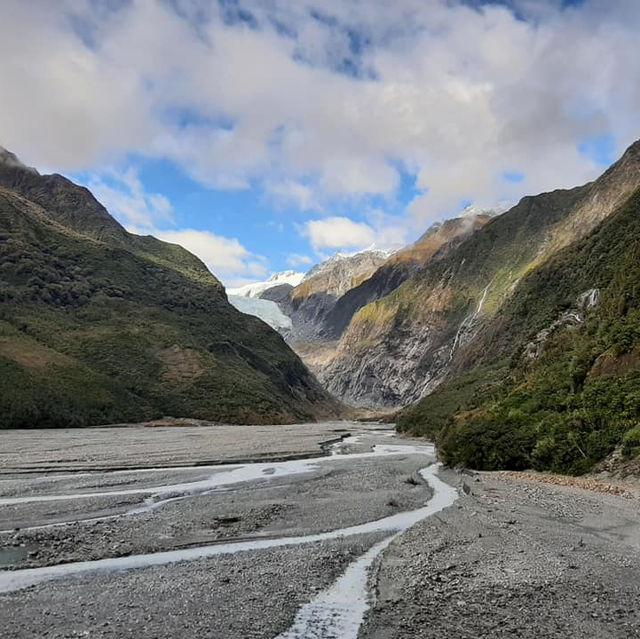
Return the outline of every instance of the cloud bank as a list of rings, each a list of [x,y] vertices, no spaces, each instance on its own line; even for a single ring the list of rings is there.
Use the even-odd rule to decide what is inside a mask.
[[[414,176],[418,192],[408,206],[401,224],[419,230],[432,220],[455,213],[463,200],[486,206],[530,193],[581,183],[600,172],[599,149],[615,155],[638,136],[640,105],[639,9],[637,0],[590,0],[569,4],[560,0],[515,0],[498,4],[467,0],[298,0],[57,0],[5,0],[0,28],[0,141],[32,164],[71,171],[88,170],[126,158],[128,153],[171,160],[202,184],[221,189],[257,188],[268,198],[329,219],[304,228],[315,248],[334,246],[325,229],[341,216],[338,205],[374,197],[390,201],[397,197],[405,174]],[[171,214],[169,203],[140,201],[128,214],[134,224]],[[345,226],[349,242],[368,225],[376,235],[382,227],[360,220]]]

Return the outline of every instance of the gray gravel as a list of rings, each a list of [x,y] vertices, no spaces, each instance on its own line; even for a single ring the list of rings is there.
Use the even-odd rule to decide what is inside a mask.
[[[355,558],[381,538],[378,534],[342,540],[274,550],[256,551],[198,561],[104,575],[95,575],[42,584],[24,591],[0,595],[0,615],[3,639],[91,637],[95,638],[168,639],[187,638],[210,639],[272,638],[290,626],[299,607],[336,579]]]
[[[223,492],[187,498],[166,504],[151,512],[95,522],[84,522],[65,526],[0,534],[0,548],[30,548],[26,556],[5,558],[5,567],[20,568],[168,550],[196,545],[204,545],[223,539],[247,538],[258,535],[271,537],[294,536],[327,531],[370,521],[423,505],[429,498],[429,488],[422,482],[416,483],[417,470],[425,466],[424,456],[345,460],[322,463],[312,475],[296,475],[262,483],[247,491],[245,484]],[[93,516],[101,512],[102,500],[80,500],[80,502],[52,502],[20,505],[21,522],[41,522],[47,513],[53,511],[53,520],[58,519],[61,508],[65,513],[70,506],[77,508],[76,515]],[[16,507],[0,507],[0,517],[8,523]],[[81,512],[80,504],[93,509]]]
[[[359,427],[349,422],[326,422],[309,424],[262,426],[243,426],[221,425],[196,426],[188,425],[169,427],[136,425],[82,429],[30,430],[0,430],[0,476],[26,472],[110,469],[191,465],[214,462],[225,463],[237,461],[279,459],[322,454],[322,442],[339,437],[350,429]]]
[[[389,533],[374,533],[324,542],[241,553],[141,569],[60,579],[0,595],[0,617],[3,623],[3,637],[188,637],[213,637],[226,638],[273,637],[290,626],[299,608],[336,580],[352,561]],[[320,532],[369,521],[422,505],[429,498],[429,488],[418,479],[417,470],[427,463],[422,455],[401,455],[375,459],[335,458],[321,462],[313,473],[261,480],[206,495],[190,495],[148,513],[3,535],[0,539],[11,554],[14,569],[209,544],[218,540],[258,537],[278,537]],[[157,485],[165,482],[192,481],[202,476],[203,469],[143,473],[76,475],[52,480],[38,475],[4,480],[4,495],[70,493]],[[18,510],[23,521],[30,524],[68,516],[87,516],[130,508],[129,499],[140,500],[145,496],[124,496],[122,505],[114,496],[67,501],[25,504],[0,508],[0,516],[10,522]],[[372,443],[391,443],[390,438],[374,438],[351,447],[352,452],[368,452]],[[28,554],[22,562],[17,562],[15,552],[24,549]]]
[[[452,482],[465,482],[472,495],[463,493],[457,505],[413,527],[386,551],[379,571],[373,578],[374,604],[361,631],[361,639],[422,638],[480,638],[517,637],[535,639],[575,637],[629,639],[640,635],[640,505],[637,501],[565,487],[526,483],[492,474],[484,474],[473,477],[449,474]]]
[[[378,560],[370,576],[372,603],[359,639],[468,638],[520,637],[526,639],[552,639],[570,637],[629,639],[640,636],[640,512],[638,500],[505,474],[459,474],[448,471],[443,478],[461,487],[458,503],[413,527],[396,540]],[[2,638],[57,637],[172,638],[176,637],[271,638],[290,626],[299,608],[336,579],[350,563],[384,535],[373,534],[299,546],[256,551],[107,574],[92,574],[43,583],[17,592],[0,594]],[[369,521],[423,505],[430,492],[417,478],[417,469],[426,465],[423,456],[408,455],[371,460],[351,458],[320,463],[313,473],[255,482],[207,495],[189,496],[144,514],[0,535],[0,561],[17,568],[198,546],[231,539],[309,534]],[[197,480],[213,473],[211,469],[194,468],[150,473],[99,473],[67,476],[13,475],[0,480],[0,495],[42,494],[113,489]],[[0,521],[30,525],[67,518],[122,514],[146,497],[136,495],[0,507]],[[337,424],[298,434],[295,454],[309,453]],[[128,465],[140,463],[140,452],[124,451],[119,443],[99,457],[98,464],[113,463],[124,453]],[[288,447],[273,430],[276,443],[260,440],[258,456]],[[154,458],[170,462],[170,451],[162,452],[162,434],[155,441]],[[182,460],[202,452],[182,443]],[[368,437],[354,449],[366,451],[375,438]],[[62,451],[59,463],[69,465],[73,453]],[[177,432],[167,433],[166,444],[180,438]],[[86,468],[89,458],[84,448],[79,460]],[[219,431],[220,438],[229,445],[229,431]],[[146,437],[146,431],[131,435],[133,442]],[[244,442],[242,452],[248,455],[251,444]],[[378,442],[391,443],[392,439],[376,436]],[[32,468],[27,456],[23,468]]]

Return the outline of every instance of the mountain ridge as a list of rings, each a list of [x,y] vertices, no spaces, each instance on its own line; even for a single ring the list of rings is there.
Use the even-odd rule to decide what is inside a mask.
[[[529,468],[576,474],[586,472],[619,448],[623,459],[640,453],[640,431],[636,425],[640,411],[637,394],[640,373],[640,184],[633,194],[589,234],[559,251],[546,263],[523,278],[499,319],[486,325],[458,355],[449,375],[436,391],[402,412],[397,422],[403,430],[438,438],[442,455],[446,462],[482,468]]]
[[[0,413],[3,427],[75,426],[131,421],[170,415],[240,423],[270,423],[306,420],[339,414],[342,409],[322,388],[277,333],[258,320],[235,310],[228,302],[222,285],[197,258],[179,246],[128,234],[86,190],[59,176],[42,176],[27,167],[0,162],[0,364]]]
[[[97,240],[108,241],[159,262],[170,268],[183,270],[187,274],[207,281],[214,280],[220,288],[220,282],[210,272],[201,260],[178,245],[163,242],[152,236],[141,236],[130,233],[108,213],[106,209],[87,188],[76,184],[60,174],[42,175],[35,169],[26,166],[17,159],[15,155],[0,146],[0,186],[19,194],[47,211],[48,217],[71,229]]]
[[[285,298],[280,301],[281,308],[292,320],[293,325],[289,341],[310,341],[323,342],[328,340],[325,324],[325,318],[340,297],[354,286],[368,278],[387,257],[387,252],[375,249],[362,251],[352,254],[337,253],[311,269],[297,286],[293,288]]]
[[[353,317],[338,346],[337,355],[320,374],[333,394],[357,405],[374,405],[389,407],[406,405],[433,391],[446,375],[455,350],[468,342],[485,319],[494,315],[522,277],[542,264],[552,255],[589,232],[628,197],[640,180],[640,146],[637,142],[627,150],[621,159],[595,181],[579,187],[524,197],[512,209],[490,220],[442,259],[432,261],[388,295],[360,309]]]
[[[475,215],[470,217],[450,219],[433,225],[415,242],[393,253],[363,282],[347,291],[336,303],[327,316],[326,321],[331,335],[336,339],[340,338],[348,326],[353,316],[360,308],[389,294],[432,258],[437,258],[438,251],[451,249],[453,245],[485,224],[491,217],[484,215]]]

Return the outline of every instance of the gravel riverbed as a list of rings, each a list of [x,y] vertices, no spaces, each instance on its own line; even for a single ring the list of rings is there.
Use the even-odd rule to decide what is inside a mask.
[[[309,474],[259,482],[250,490],[243,484],[228,490],[176,500],[144,513],[32,530],[20,530],[0,534],[0,548],[28,548],[26,556],[15,556],[14,563],[5,562],[5,567],[14,569],[145,553],[209,544],[217,541],[253,537],[296,536],[327,531],[363,523],[419,507],[427,501],[430,493],[426,485],[417,480],[417,471],[425,465],[424,456],[415,455],[389,459],[382,463],[377,459],[345,460],[322,465]],[[74,504],[73,516],[93,517],[108,512],[102,500],[79,500],[84,510],[75,502],[32,503],[0,507],[0,520],[8,527],[18,519],[23,524],[46,522],[46,516],[54,509],[54,521],[59,519],[60,509]],[[142,503],[142,495],[133,503],[128,503],[124,512]],[[173,480],[160,472],[158,483]]]
[[[165,467],[282,459],[323,454],[323,443],[344,436],[353,425],[348,422],[327,422],[308,424],[243,426],[201,423],[193,426],[193,420],[185,420],[182,425],[163,426],[158,423],[98,427],[85,429],[10,430],[1,432],[2,444],[0,451],[0,475],[50,472],[112,470],[119,469]]]
[[[274,637],[291,624],[299,607],[336,579],[355,558],[380,539],[381,535],[367,535],[348,539],[215,557],[211,559],[101,575],[92,575],[39,585],[22,591],[0,595],[0,615],[3,639],[90,637],[94,638],[161,639],[193,638],[204,639],[241,639]]]
[[[519,480],[516,474],[483,473],[472,476],[447,473],[448,480],[466,486],[455,506],[414,526],[389,547],[372,579],[373,603],[359,636],[363,639],[432,638],[453,637],[467,639],[518,637],[529,639],[559,639],[568,637],[629,639],[640,636],[640,504],[638,500],[525,477]]]
[[[299,611],[335,584],[343,572],[394,531],[371,528],[341,537],[307,537],[396,516],[422,507],[434,493],[417,472],[434,461],[433,449],[423,442],[405,441],[383,427],[331,422],[323,425],[288,427],[288,435],[259,426],[253,480],[220,485],[216,478],[230,468],[198,466],[205,460],[236,463],[251,456],[250,428],[207,427],[96,429],[91,441],[72,445],[79,433],[39,434],[32,457],[24,433],[7,437],[11,470],[0,479],[0,527],[9,531],[0,535],[0,615],[3,639],[82,637],[132,639],[190,637],[213,639],[271,639],[290,627]],[[459,496],[453,505],[405,530],[375,560],[368,577],[370,604],[357,639],[470,638],[562,639],[570,637],[629,639],[640,636],[640,504],[636,492],[590,479],[573,480],[530,474],[440,471],[439,478],[458,488]],[[332,448],[341,454],[282,466],[273,460],[316,456],[325,442],[349,432],[359,434]],[[220,546],[242,541],[242,552],[186,558],[183,549]],[[34,580],[12,589],[11,578],[60,569],[54,580]],[[153,558],[165,551],[180,553],[153,566],[131,568],[136,557]],[[294,545],[257,549],[254,544],[273,541],[301,537]],[[110,561],[108,572],[76,562]],[[174,444],[182,467],[170,469]],[[321,632],[299,636],[303,639],[338,637]],[[146,438],[153,453],[143,456]],[[142,470],[112,471],[117,466]]]

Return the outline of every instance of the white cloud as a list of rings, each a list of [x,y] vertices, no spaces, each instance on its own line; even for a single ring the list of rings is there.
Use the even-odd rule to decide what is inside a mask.
[[[375,237],[375,232],[370,226],[364,223],[357,223],[346,217],[331,217],[327,218],[309,221],[303,226],[302,233],[308,238],[316,251],[321,251],[325,249],[363,248],[374,243]]]
[[[236,239],[232,239],[220,236],[211,232],[191,229],[163,230],[152,229],[150,234],[164,241],[181,245],[201,259],[213,273],[229,286],[236,286],[248,279],[265,277],[268,272],[268,264],[264,259],[251,253]]]
[[[32,164],[70,170],[85,169],[123,157],[128,151],[171,159],[202,183],[221,188],[245,188],[256,183],[270,195],[305,210],[328,210],[327,199],[375,194],[392,197],[399,186],[399,163],[416,170],[418,187],[429,191],[417,197],[409,209],[417,225],[453,211],[464,198],[483,204],[592,179],[601,168],[575,150],[582,139],[611,132],[619,152],[638,135],[640,56],[636,55],[640,16],[637,0],[586,0],[581,7],[562,9],[559,0],[517,0],[518,8],[531,22],[517,19],[507,7],[491,4],[478,11],[451,0],[351,0],[238,0],[252,16],[257,29],[220,14],[235,8],[203,0],[140,0],[114,5],[72,0],[4,0],[0,32],[0,142]],[[521,171],[526,177],[520,184],[504,183],[503,171]],[[315,20],[312,9],[332,20]],[[128,211],[131,216],[146,215],[140,208]],[[359,33],[362,47],[352,40]]]
[[[318,210],[322,208],[317,195],[317,189],[310,186],[294,180],[282,180],[278,181],[267,181],[265,184],[265,189],[267,196],[275,202],[277,206],[294,207],[301,211]]]
[[[382,249],[399,248],[407,243],[408,225],[406,218],[392,216],[379,209],[374,209],[366,213],[367,222],[356,222],[346,216],[335,216],[309,221],[297,227],[301,236],[308,238],[317,255],[324,259],[331,252],[338,250],[358,250],[372,246]]]
[[[229,285],[234,285],[247,279],[264,277],[268,271],[268,262],[264,257],[255,255],[234,238],[227,238],[206,230],[171,228],[159,228],[173,222],[173,208],[170,201],[164,195],[146,192],[136,172],[132,168],[122,172],[112,169],[101,174],[91,175],[87,181],[89,187],[95,196],[130,232],[142,235],[152,235],[164,241],[181,245],[201,259],[212,273]]]
[[[372,209],[366,213],[366,218],[369,225],[374,229],[375,233],[374,243],[377,247],[385,249],[392,248],[398,248],[408,243],[409,227],[410,225],[405,216],[397,216],[391,215],[380,209]]]
[[[293,253],[288,255],[286,260],[288,265],[294,268],[309,266],[313,264],[314,260],[309,256],[304,254],[299,254]]]
[[[161,194],[154,193],[150,194],[146,192],[135,169],[129,168],[122,173],[114,169],[90,176],[87,182],[88,187],[99,201],[124,225],[130,227],[151,227],[160,222],[172,222],[172,206],[167,197]]]

